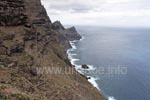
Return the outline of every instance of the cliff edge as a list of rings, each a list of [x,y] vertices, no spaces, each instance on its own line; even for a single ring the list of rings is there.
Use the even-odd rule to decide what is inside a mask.
[[[67,57],[66,50],[70,47],[69,40],[73,40],[73,36],[67,36],[73,32],[74,35],[76,32],[74,28],[66,29],[62,27],[54,27],[54,25],[49,18],[45,9],[41,4],[41,0],[1,0],[0,3],[0,63],[0,100],[105,100],[98,90],[89,83],[85,77],[76,72]],[[71,73],[66,73],[71,67]],[[56,73],[56,69],[60,69],[60,71]],[[70,33],[63,32],[67,30]],[[59,32],[58,29],[63,29]]]

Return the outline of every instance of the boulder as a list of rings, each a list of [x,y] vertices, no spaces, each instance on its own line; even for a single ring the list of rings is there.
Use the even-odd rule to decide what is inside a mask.
[[[86,77],[88,81],[90,79],[92,78],[89,76]]]
[[[88,69],[90,68],[86,65],[82,65],[82,68],[84,69]]]

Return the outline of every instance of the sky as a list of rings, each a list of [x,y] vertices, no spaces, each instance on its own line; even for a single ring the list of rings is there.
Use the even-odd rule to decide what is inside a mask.
[[[54,21],[58,20],[62,22],[65,25],[73,25],[100,26],[112,26],[137,27],[150,27],[150,0],[42,0],[42,3],[45,7],[51,20]]]

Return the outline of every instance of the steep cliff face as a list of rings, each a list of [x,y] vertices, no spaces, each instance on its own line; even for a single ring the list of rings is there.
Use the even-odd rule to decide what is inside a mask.
[[[65,34],[66,38],[70,41],[76,40],[80,40],[81,38],[81,37],[77,31],[76,31],[75,27],[70,27],[72,28],[69,28],[63,31],[62,33]]]
[[[14,0],[1,0],[0,3],[0,26],[9,26],[14,25],[12,26],[18,25],[25,24],[27,19],[26,13],[25,10],[24,2],[21,0],[16,0],[14,3]]]
[[[65,70],[69,68],[73,68],[68,59],[66,54],[66,50],[64,45],[69,45],[65,35],[53,29],[52,24],[44,8],[41,4],[40,0],[1,0],[0,5],[6,5],[4,6],[0,6],[0,65],[0,100],[105,100],[99,93],[91,84],[87,82],[86,78],[80,75],[73,69],[71,74],[65,74],[53,73],[49,74],[45,71],[39,74],[36,68],[41,69],[57,68],[61,69],[61,73],[65,73]],[[74,31],[74,28],[69,31]]]
[[[52,28],[55,30],[62,31],[60,30],[65,30],[64,26],[62,25],[60,21],[56,21],[52,24]]]
[[[57,30],[55,31],[59,31],[59,33],[63,34],[65,38],[69,41],[78,40],[82,39],[81,38],[80,34],[76,31],[75,27],[70,27],[72,28],[65,29],[61,23],[59,22],[61,21],[57,21],[53,23],[52,24],[52,29]]]

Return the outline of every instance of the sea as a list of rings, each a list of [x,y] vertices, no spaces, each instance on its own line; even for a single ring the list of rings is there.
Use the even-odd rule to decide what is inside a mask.
[[[94,87],[98,89],[100,93],[104,95],[108,100],[150,100],[150,28],[141,28],[115,27],[85,26],[77,26],[77,31],[81,34],[82,38],[81,40],[70,41],[72,48],[67,51],[69,59],[70,59],[72,64],[76,66],[76,70],[80,73],[83,74],[88,77],[88,80]],[[86,69],[82,68],[83,67],[81,66],[85,64],[90,68]]]

